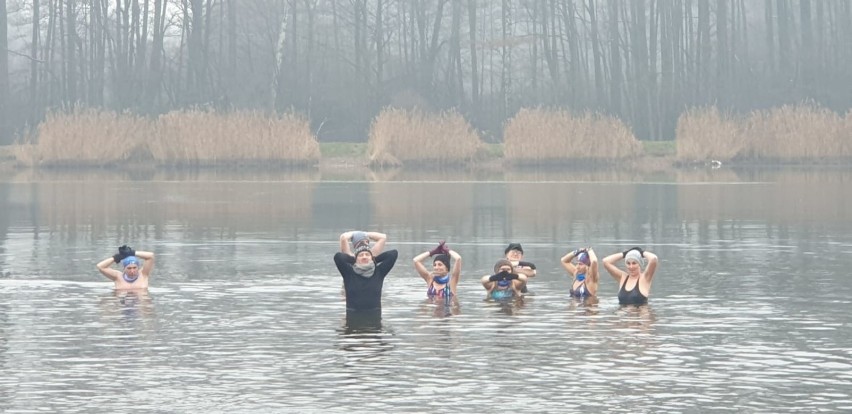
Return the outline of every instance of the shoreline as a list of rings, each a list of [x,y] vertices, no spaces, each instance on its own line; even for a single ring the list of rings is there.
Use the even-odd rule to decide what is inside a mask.
[[[852,168],[852,160],[845,159],[829,160],[774,161],[765,159],[757,160],[720,162],[709,160],[701,162],[688,162],[678,161],[673,150],[673,145],[661,151],[651,151],[626,160],[556,160],[546,163],[507,162],[500,148],[493,148],[487,155],[465,163],[442,165],[420,164],[397,166],[371,166],[367,158],[364,144],[324,143],[323,155],[314,163],[284,164],[254,163],[247,161],[237,163],[229,162],[200,166],[185,165],[161,166],[142,161],[118,165],[101,166],[85,164],[43,167],[19,165],[14,154],[14,146],[0,146],[0,171],[8,173],[30,170],[47,172],[78,171],[137,171],[141,170],[206,171],[275,171],[286,170],[312,172],[334,176],[360,174],[370,175],[390,171],[402,171],[419,172],[440,171],[444,172],[459,171],[488,174],[496,174],[504,172],[525,172],[618,171],[642,173],[673,173],[678,171],[732,169],[817,168]]]

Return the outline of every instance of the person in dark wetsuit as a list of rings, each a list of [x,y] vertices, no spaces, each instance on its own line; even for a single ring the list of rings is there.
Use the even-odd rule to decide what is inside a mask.
[[[357,243],[353,256],[350,252],[348,240],[352,239],[352,233],[358,232],[348,232],[341,235],[341,251],[334,255],[334,261],[343,279],[347,307],[347,311],[381,311],[381,296],[384,279],[393,267],[398,256],[397,250],[390,250],[374,256],[369,243]],[[381,237],[382,248],[387,237]]]
[[[456,288],[459,282],[462,263],[462,258],[458,253],[448,248],[443,240],[437,247],[429,251],[424,252],[420,254],[413,259],[415,269],[420,276],[427,283],[427,296],[431,298],[447,298],[451,296],[456,296]],[[428,257],[433,257],[433,265],[431,273],[422,262]],[[454,264],[449,263],[451,259],[454,260]]]
[[[637,247],[635,247],[620,253],[615,253],[604,258],[603,262],[606,269],[619,284],[618,298],[620,304],[634,304],[638,305],[647,303],[653,278],[658,262],[658,258],[655,254]],[[626,272],[618,268],[615,263],[623,259],[625,262]],[[644,265],[647,259],[647,266]]]
[[[569,292],[572,297],[580,298],[584,298],[596,296],[599,281],[598,274],[598,260],[593,248],[588,248],[576,249],[570,252],[561,258],[562,265],[565,269],[573,278]],[[572,263],[576,257],[577,263]]]

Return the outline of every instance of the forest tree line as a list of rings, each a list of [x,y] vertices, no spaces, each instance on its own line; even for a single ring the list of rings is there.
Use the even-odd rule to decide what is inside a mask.
[[[540,106],[607,113],[625,121],[640,139],[672,140],[678,116],[688,107],[712,105],[736,113],[810,100],[843,114],[852,103],[852,0],[344,0],[5,0],[0,7],[0,89],[0,143],[9,143],[45,118],[45,113],[80,106],[155,115],[183,108],[248,109],[305,114],[321,140],[365,141],[369,125],[384,106],[419,107],[430,111],[457,110],[489,139],[498,140],[503,126],[520,108]]]

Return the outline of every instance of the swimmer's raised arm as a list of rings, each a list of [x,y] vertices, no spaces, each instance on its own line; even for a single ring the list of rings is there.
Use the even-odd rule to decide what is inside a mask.
[[[624,272],[616,266],[616,263],[624,258],[624,254],[622,252],[618,252],[607,256],[603,259],[603,263],[605,268],[608,272],[616,281],[616,282],[620,282],[624,274]]]
[[[144,260],[143,266],[140,272],[145,276],[149,276],[154,267],[155,261],[155,256],[153,252],[145,251],[135,251],[135,256],[139,258]]]
[[[650,281],[652,280],[658,263],[658,257],[654,253],[647,251],[642,252],[642,257],[646,259],[648,263],[644,273],[646,278]]]
[[[350,246],[350,242],[353,235],[356,231],[348,231],[343,233],[339,236],[340,246],[340,252],[351,255],[352,254]]]
[[[385,246],[387,239],[387,235],[383,233],[375,232],[367,232],[366,234],[369,239],[373,244],[371,251],[373,254],[375,256],[381,253]]]
[[[100,273],[112,281],[115,281],[122,274],[109,266],[116,262],[113,257],[111,257],[101,261],[96,265]]]

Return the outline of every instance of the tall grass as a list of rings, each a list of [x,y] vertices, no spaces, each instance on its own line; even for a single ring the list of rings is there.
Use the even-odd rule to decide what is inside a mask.
[[[741,137],[741,128],[736,122],[721,114],[716,107],[690,109],[680,115],[676,128],[676,156],[677,160],[693,162],[713,160],[729,160],[740,156],[745,152],[746,144]]]
[[[158,120],[156,133],[149,142],[150,153],[158,163],[169,165],[205,165],[239,163],[304,164],[318,161],[320,154],[319,144],[310,131],[310,123],[306,118],[288,114],[277,116],[255,111],[240,111],[228,113],[220,113],[189,110],[164,114]]]
[[[797,162],[838,160],[852,158],[852,113],[842,117],[831,111],[814,105],[800,104],[753,112],[741,118],[721,115],[716,108],[706,108],[687,111],[679,119],[677,129],[677,159],[682,162],[706,161],[713,159],[724,161],[738,160],[742,161]]]
[[[34,137],[30,137],[26,142],[16,147],[15,154],[18,163],[28,166],[98,166],[118,164],[127,160],[142,147],[146,145],[146,140],[153,129],[152,122],[144,118],[130,114],[121,114],[93,109],[76,108],[68,112],[49,112],[44,121],[38,125]]]
[[[507,159],[520,163],[545,164],[562,162],[572,160],[617,160],[634,157],[642,153],[642,145],[624,123],[616,118],[604,115],[586,112],[578,116],[564,110],[530,109],[522,109],[508,122],[504,130],[504,155]]]
[[[244,111],[228,113],[193,111],[172,112],[151,120],[126,113],[121,114],[93,109],[75,109],[66,113],[50,113],[38,127],[34,139],[17,147],[15,153],[18,163],[31,166],[107,166],[125,163],[152,163],[158,165],[217,165],[237,163],[256,163],[296,165],[317,162],[320,156],[319,144],[310,131],[310,124],[306,118],[294,115],[271,116],[260,112]]]
[[[386,108],[374,119],[369,133],[368,148],[368,158],[371,165],[379,166],[424,165],[434,164],[441,165],[461,164],[472,160],[484,146],[478,134],[460,114],[453,112],[430,114],[417,110],[409,110]]]
[[[844,119],[831,111],[811,105],[788,106],[753,112],[748,118],[743,130],[743,140],[749,142],[751,148],[747,156],[752,159],[766,158],[771,160],[792,161],[825,159],[852,155],[845,146],[852,130],[847,131],[845,140],[840,139]]]

